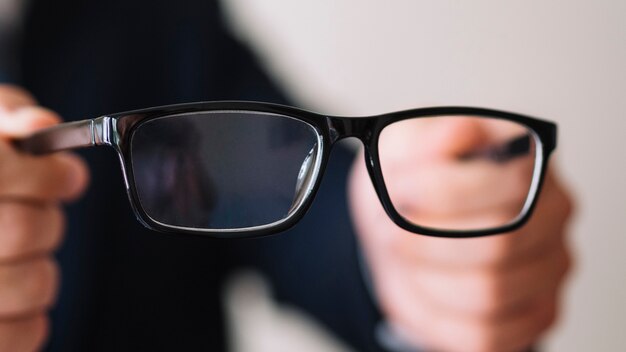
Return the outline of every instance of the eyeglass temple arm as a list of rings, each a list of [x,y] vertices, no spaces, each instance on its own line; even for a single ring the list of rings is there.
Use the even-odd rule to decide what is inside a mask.
[[[40,155],[64,150],[95,146],[98,145],[110,145],[109,129],[111,117],[100,117],[98,118],[60,124],[55,126],[41,130],[28,137],[13,141],[14,146],[21,151],[36,155]]]

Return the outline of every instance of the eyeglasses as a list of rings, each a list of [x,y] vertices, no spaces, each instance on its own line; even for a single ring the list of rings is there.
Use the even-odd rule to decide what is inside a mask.
[[[346,137],[356,137],[363,142],[366,167],[382,205],[389,217],[399,226],[411,232],[438,237],[475,237],[511,231],[523,225],[532,212],[544,177],[548,157],[556,146],[556,124],[504,111],[467,107],[440,107],[416,109],[360,118],[326,116],[290,107],[265,103],[234,102],[207,102],[165,106],[109,115],[93,119],[61,124],[15,142],[19,149],[34,154],[43,154],[68,149],[101,145],[113,146],[119,155],[130,203],[138,219],[150,229],[167,232],[188,233],[227,238],[261,236],[286,230],[300,220],[313,201],[334,143]]]

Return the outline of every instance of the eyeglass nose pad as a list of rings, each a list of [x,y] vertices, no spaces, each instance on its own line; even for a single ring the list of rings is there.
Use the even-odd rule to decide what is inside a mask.
[[[317,144],[316,142],[305,158],[298,173],[295,189],[295,195],[291,206],[288,213],[291,214],[302,202],[306,196],[310,187],[309,187],[312,181],[318,152]]]

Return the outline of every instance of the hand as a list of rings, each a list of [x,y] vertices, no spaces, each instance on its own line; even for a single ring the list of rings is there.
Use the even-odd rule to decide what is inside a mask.
[[[9,139],[28,135],[37,129],[54,125],[60,121],[59,117],[51,111],[36,106],[33,98],[26,92],[16,87],[0,85],[0,351],[33,351],[41,348],[48,333],[48,321],[46,312],[54,302],[59,282],[59,272],[52,254],[61,241],[64,230],[64,219],[59,202],[74,199],[80,195],[88,183],[88,172],[84,163],[77,156],[61,153],[44,157],[34,157],[19,153],[12,148]]]
[[[368,262],[379,304],[388,321],[411,342],[428,350],[452,352],[521,351],[533,345],[556,319],[560,292],[571,262],[565,234],[572,207],[572,200],[553,172],[549,171],[533,217],[525,226],[511,233],[482,238],[460,239],[447,239],[422,236],[406,232],[391,222],[380,205],[372,186],[361,157],[355,161],[350,177],[349,195],[354,221]],[[476,170],[482,176],[470,179],[471,185],[463,184],[474,193],[454,194],[455,188],[439,185],[460,162],[459,156],[472,154],[486,137],[485,127],[479,124],[465,125],[462,119],[453,119],[443,124],[431,126],[420,134],[425,147],[417,153],[409,152],[404,143],[417,138],[410,129],[404,129],[390,139],[395,142],[388,146],[397,152],[385,178],[389,189],[400,183],[405,187],[407,213],[416,214],[414,218],[440,227],[448,225],[453,229],[470,214],[482,219],[502,219],[503,204],[512,204],[516,194],[515,185],[505,181],[514,178],[509,169],[502,185],[492,181],[495,169]],[[418,182],[409,191],[406,180],[414,170],[424,170]],[[431,169],[436,169],[437,177],[427,177]],[[498,197],[479,197],[487,193]]]

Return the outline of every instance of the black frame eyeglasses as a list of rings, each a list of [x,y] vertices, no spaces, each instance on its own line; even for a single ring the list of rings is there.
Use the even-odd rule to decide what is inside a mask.
[[[292,107],[258,102],[226,101],[181,104],[158,107],[113,114],[86,120],[61,124],[38,132],[27,138],[15,141],[16,148],[32,154],[42,154],[75,148],[105,145],[113,147],[119,155],[128,195],[132,207],[139,221],[150,229],[167,232],[198,234],[222,238],[256,237],[281,232],[291,227],[300,220],[312,203],[321,181],[334,142],[349,137],[356,137],[363,143],[366,166],[379,199],[389,217],[400,227],[411,232],[432,236],[458,238],[483,236],[511,231],[523,225],[529,218],[535,206],[546,172],[548,158],[556,146],[557,127],[554,123],[514,113],[484,108],[468,107],[436,107],[415,109],[389,113],[375,116],[357,117],[326,116]],[[218,115],[225,116],[234,114],[285,119],[306,127],[313,137],[312,147],[304,156],[302,166],[297,170],[296,191],[288,210],[283,212],[280,218],[237,226],[229,226],[225,221],[223,226],[197,225],[159,220],[145,203],[146,198],[137,187],[138,162],[133,155],[138,153],[137,141],[147,131],[147,126],[170,117],[192,116],[208,119]],[[379,145],[381,132],[392,124],[411,119],[437,118],[445,116],[467,116],[512,122],[524,127],[527,133],[500,147],[476,151],[487,154],[493,163],[499,163],[517,153],[533,154],[532,178],[518,215],[509,222],[479,229],[440,229],[411,222],[396,209],[386,186],[380,159]],[[170,143],[161,134],[155,144]],[[197,189],[188,188],[190,194],[198,193]],[[235,140],[233,149],[239,144]],[[198,209],[188,209],[192,212]]]

